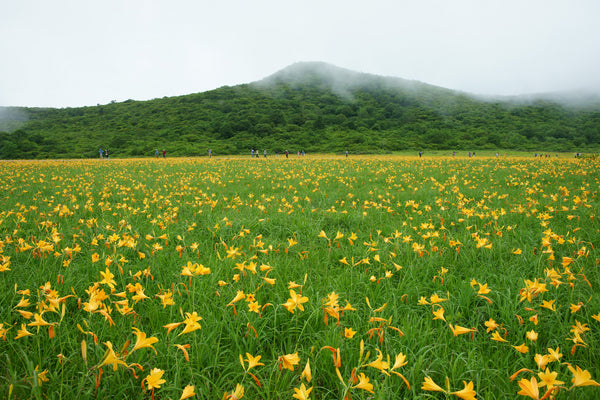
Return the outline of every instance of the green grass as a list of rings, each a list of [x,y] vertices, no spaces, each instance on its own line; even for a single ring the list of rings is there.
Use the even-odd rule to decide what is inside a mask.
[[[353,399],[382,398],[457,398],[420,389],[426,376],[445,389],[446,376],[452,392],[463,389],[463,381],[472,382],[479,399],[517,398],[520,379],[540,378],[534,356],[559,347],[563,358],[546,366],[564,383],[555,398],[597,398],[598,387],[572,387],[568,363],[588,371],[593,379],[599,379],[600,303],[595,295],[599,287],[598,161],[594,159],[503,157],[476,158],[432,156],[323,157],[255,159],[241,158],[19,162],[0,164],[0,259],[7,269],[0,273],[0,333],[0,394],[5,398],[150,398],[143,381],[154,367],[163,370],[164,384],[154,390],[154,398],[179,398],[186,385],[194,385],[197,398],[221,398],[242,383],[248,399],[290,399],[301,383],[313,388],[311,398],[341,399],[349,393]],[[340,309],[349,303],[353,309],[325,322],[324,302],[335,291]],[[195,311],[201,318],[201,329],[182,335],[184,324],[167,333],[166,324],[180,322]],[[290,296],[289,281],[299,285],[292,289],[308,298],[303,310],[288,311],[284,306]],[[54,327],[55,337],[49,338],[49,327],[26,326],[34,321],[16,310],[38,313]],[[110,340],[118,357],[132,367],[101,365]],[[136,341],[133,327],[158,340],[151,348],[132,349]],[[189,261],[210,268],[210,274],[188,277],[180,274]],[[527,281],[539,281],[548,290],[521,301]],[[245,298],[230,305],[239,290],[255,296],[261,315],[251,311]],[[108,295],[95,310],[87,307],[94,284]],[[494,319],[507,343],[492,341],[484,322]],[[391,362],[386,374],[365,364],[375,361],[379,352]],[[248,354],[261,357],[261,364],[246,372],[239,361]],[[281,368],[281,356],[297,353],[301,361],[291,370]],[[410,384],[388,370],[400,352],[406,356],[406,365],[396,369]],[[357,388],[351,377],[365,373],[374,393]],[[573,327],[579,323],[590,329],[581,333],[582,346],[573,347]],[[455,337],[448,324],[477,330]],[[339,349],[341,382],[329,348]],[[309,382],[300,376],[309,358],[313,380]],[[446,299],[437,306],[419,303],[434,295]],[[159,296],[171,291],[174,305],[163,305]],[[52,244],[51,251],[33,251],[42,240]],[[102,279],[107,268],[114,277],[113,289]],[[23,323],[32,335],[14,340]],[[119,311],[125,298],[133,311],[123,316]],[[548,276],[553,268],[561,284],[553,286]],[[541,307],[543,301],[555,300],[556,311]],[[136,284],[147,297],[135,302]],[[441,305],[446,321],[432,318]],[[53,298],[61,299],[55,311],[47,309]],[[509,377],[523,367],[529,369],[510,382]],[[524,344],[529,348],[524,355],[512,347]],[[188,345],[189,362],[177,345]],[[562,257],[572,257],[573,263],[565,270]],[[344,336],[346,327],[357,332],[351,339]],[[532,330],[539,335],[535,342],[525,336]],[[485,283],[491,292],[477,295]],[[31,305],[16,307],[24,297]],[[35,376],[43,371],[41,386]]]

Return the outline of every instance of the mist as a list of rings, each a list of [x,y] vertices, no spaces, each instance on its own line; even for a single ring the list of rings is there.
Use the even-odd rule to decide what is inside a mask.
[[[498,102],[512,104],[518,106],[539,104],[540,102],[547,103],[554,103],[567,108],[582,110],[600,110],[600,92],[592,89],[580,89],[576,90],[571,90],[557,91],[542,93],[535,93],[519,95],[487,95],[469,94],[476,100],[487,102]]]
[[[0,131],[9,132],[9,133],[14,131],[26,123],[29,119],[28,114],[22,109],[15,107],[4,107],[0,106]]]
[[[273,87],[278,83],[284,83],[294,88],[310,85],[329,89],[335,94],[347,101],[354,101],[352,91],[356,89],[372,89],[376,90],[401,89],[410,93],[422,92],[428,88],[434,88],[434,86],[422,82],[355,71],[323,62],[297,62],[263,79],[251,84],[261,87]],[[443,88],[435,87],[450,93],[454,92]]]

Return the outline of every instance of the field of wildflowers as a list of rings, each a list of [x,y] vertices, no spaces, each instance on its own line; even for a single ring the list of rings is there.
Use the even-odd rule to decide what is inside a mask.
[[[168,399],[358,399],[413,398],[417,399],[600,398],[600,282],[599,159],[524,158],[312,157],[296,159],[274,158],[153,159],[3,162],[0,166],[0,397],[11,399],[139,398]]]

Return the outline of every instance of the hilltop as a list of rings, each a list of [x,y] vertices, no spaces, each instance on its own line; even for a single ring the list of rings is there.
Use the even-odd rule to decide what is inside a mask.
[[[98,157],[98,147],[106,148],[114,156],[152,156],[155,149],[165,149],[168,155],[206,155],[208,147],[216,154],[247,154],[251,148],[282,152],[302,150],[313,152],[387,152],[410,149],[490,149],[497,148],[539,151],[585,151],[600,149],[600,108],[596,97],[579,97],[579,103],[569,106],[567,97],[541,95],[527,98],[479,98],[473,95],[414,81],[357,72],[318,62],[295,63],[259,81],[235,86],[227,86],[201,93],[143,101],[128,101],[88,107],[56,109],[6,107],[0,116],[0,142],[0,158],[61,158]]]

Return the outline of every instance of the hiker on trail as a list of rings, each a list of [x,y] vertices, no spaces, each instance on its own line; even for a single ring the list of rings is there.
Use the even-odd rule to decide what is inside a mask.
[[[264,156],[265,159],[267,156],[267,151],[266,148],[263,152]]]
[[[166,156],[166,151],[164,148],[162,152],[163,158],[167,157]]]
[[[103,157],[103,153],[104,153],[103,149],[99,148],[99,156],[101,160]]]
[[[289,151],[287,150],[285,150],[285,154],[286,158],[289,158]]]

